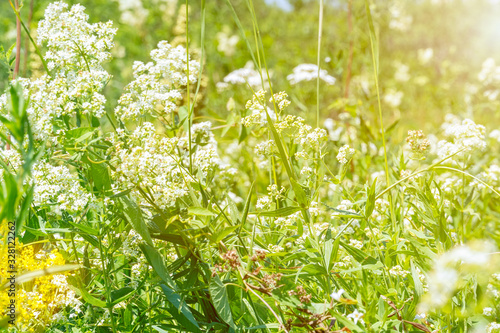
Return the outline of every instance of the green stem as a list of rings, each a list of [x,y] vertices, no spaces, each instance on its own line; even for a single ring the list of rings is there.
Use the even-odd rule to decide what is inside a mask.
[[[319,106],[320,98],[320,70],[321,48],[322,33],[323,19],[323,0],[320,0],[319,9],[319,22],[318,35],[317,58],[317,90],[316,103],[317,101],[316,110],[316,127],[319,127],[320,111],[320,104]]]
[[[16,15],[16,16],[19,20],[23,28],[27,34],[34,47],[36,52],[39,56],[46,71],[49,76],[51,76],[45,60],[42,55],[40,50],[31,36],[28,29],[27,28],[24,24],[20,16],[19,12],[15,7],[11,0],[9,0],[9,2]]]

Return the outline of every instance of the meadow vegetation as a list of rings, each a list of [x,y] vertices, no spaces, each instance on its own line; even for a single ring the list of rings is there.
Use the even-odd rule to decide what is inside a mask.
[[[0,4],[1,79],[0,112],[0,328],[8,332],[402,332],[500,332],[500,222],[500,65],[497,22],[500,6],[496,1],[293,0],[284,9],[267,2],[248,0],[179,1],[174,0],[50,2],[10,0]],[[16,303],[15,322],[10,321],[8,305]],[[9,293],[13,268],[16,276],[15,293]]]

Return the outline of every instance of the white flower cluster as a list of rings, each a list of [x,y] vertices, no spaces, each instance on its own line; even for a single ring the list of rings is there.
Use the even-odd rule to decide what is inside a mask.
[[[264,83],[264,88],[267,88],[269,84],[268,85],[267,75],[264,71],[260,73],[254,69],[253,63],[249,62],[244,67],[233,71],[224,77],[222,84],[218,84],[218,88],[221,89],[226,88],[229,84],[238,85],[248,85],[253,89],[257,89],[262,88],[262,83]]]
[[[149,14],[148,10],[144,8],[141,0],[114,0],[118,1],[119,9],[121,12],[121,16],[120,18],[122,22],[133,26],[141,26],[147,18]]]
[[[112,146],[110,150],[113,157],[119,162],[112,176],[121,186],[130,187],[138,185],[145,188],[160,209],[175,206],[178,200],[188,194],[187,182],[191,180],[191,176],[188,171],[189,160],[188,139],[186,135],[179,138],[175,137],[170,138],[159,135],[153,123],[146,122],[142,125],[137,127],[132,133],[127,135],[124,130],[118,130],[118,135],[112,135],[110,139]],[[199,170],[204,177],[217,171],[223,176],[232,176],[237,171],[221,161],[217,152],[217,146],[210,129],[210,123],[193,124],[193,166]],[[140,197],[138,190],[134,190],[136,197]],[[150,204],[143,201],[144,206]]]
[[[236,51],[236,46],[239,40],[239,36],[231,33],[230,27],[226,25],[223,29],[216,34],[216,39],[218,43],[217,50],[222,53],[226,56],[229,57],[233,56]]]
[[[500,82],[500,66],[497,66],[494,59],[492,58],[488,58],[483,62],[481,70],[478,75],[478,79],[485,85],[496,84]]]
[[[99,69],[101,63],[111,58],[110,50],[114,45],[113,39],[117,29],[112,28],[112,22],[103,23],[101,22],[93,24],[88,23],[88,15],[84,14],[85,7],[78,4],[74,5],[68,11],[68,5],[63,2],[56,2],[49,5],[45,12],[44,19],[39,23],[38,32],[38,41],[41,43],[46,42],[49,49],[44,58],[48,61],[48,66],[50,70],[57,68],[71,68],[75,70],[84,69]]]
[[[489,254],[496,251],[495,246],[489,243],[483,242],[479,242],[466,245],[459,246],[441,255],[436,262],[434,268],[429,276],[428,283],[429,292],[424,299],[420,306],[421,310],[425,312],[430,309],[442,307],[448,302],[456,289],[460,279],[468,274],[475,273],[480,273],[482,279],[488,279],[491,273],[496,269],[495,258]]]
[[[164,115],[176,111],[177,107],[177,101],[183,98],[179,87],[187,85],[188,80],[190,84],[196,83],[200,65],[198,61],[192,60],[188,61],[186,51],[182,46],[173,47],[167,41],[162,41],[158,43],[158,48],[151,52],[151,57],[154,62],[145,63],[136,61],[133,66],[133,72],[134,80],[125,87],[126,92],[120,98],[115,111],[122,121],[134,120],[143,115],[150,114],[152,115],[157,114]]]
[[[111,142],[113,143],[112,150],[112,154],[119,162],[116,169],[113,173],[113,178],[122,184],[139,185],[148,188],[158,206],[163,209],[170,206],[174,206],[177,200],[188,193],[188,189],[185,183],[186,171],[178,166],[180,162],[176,158],[177,155],[175,151],[178,144],[179,139],[162,137],[156,133],[156,129],[152,123],[146,122],[127,137],[122,130],[117,132],[120,137],[111,136]]]
[[[22,163],[20,154],[14,149],[5,150],[0,148],[0,161],[4,163],[9,169],[8,170],[8,172],[15,173],[21,166]],[[0,166],[0,183],[3,179],[3,176],[5,172],[7,172],[4,168]]]
[[[500,66],[497,66],[493,58],[488,58],[483,62],[481,70],[478,75],[478,79],[482,84],[485,88],[483,95],[491,101],[496,100],[500,93],[500,91],[497,87],[500,82]]]
[[[420,64],[424,65],[428,64],[433,57],[434,55],[434,50],[431,48],[427,48],[425,49],[420,49],[417,51],[418,56],[418,60],[420,63]]]
[[[80,184],[78,177],[72,173],[66,166],[54,166],[45,161],[41,161],[34,165],[32,173],[34,187],[33,205],[41,207],[52,207],[52,212],[60,216],[63,211],[72,212],[82,211],[91,200],[93,196],[85,190]]]
[[[389,28],[403,32],[408,30],[413,22],[413,17],[407,14],[401,3],[393,3],[389,9],[390,17]]]
[[[395,108],[399,107],[402,101],[403,96],[404,96],[403,92],[399,91],[396,91],[392,89],[389,89],[384,95],[384,102],[393,108]]]
[[[486,328],[486,333],[496,333],[500,332],[500,323],[494,322],[492,322],[488,324]]]
[[[493,187],[498,187],[500,183],[500,166],[494,164],[490,166],[485,170],[486,171],[481,172],[478,176],[479,179],[483,181],[484,182],[480,182],[476,180],[475,180],[471,182],[471,186],[478,187],[476,188],[483,189],[487,187],[483,184],[485,183]]]
[[[111,22],[91,24],[87,23],[88,17],[84,12],[85,8],[79,5],[75,5],[68,10],[68,5],[62,2],[50,4],[45,13],[45,19],[39,22],[38,39],[40,43],[47,42],[48,50],[44,57],[48,62],[48,67],[52,72],[51,76],[47,74],[35,79],[21,79],[25,96],[30,96],[27,112],[34,131],[35,139],[44,140],[50,139],[53,143],[57,142],[57,137],[65,133],[65,126],[61,118],[69,115],[70,120],[79,115],[90,115],[99,118],[105,113],[104,107],[106,100],[101,93],[111,76],[102,69],[101,63],[111,58],[110,50],[113,46],[113,38],[116,32],[111,26]],[[0,103],[0,112],[5,113],[5,103]],[[3,95],[1,100],[6,102],[7,96]]]
[[[287,80],[293,85],[303,81],[309,81],[314,80],[318,78],[318,66],[314,64],[300,64],[293,69],[293,73],[287,76]],[[319,72],[319,78],[329,85],[335,84],[336,80],[333,76],[329,75],[327,71],[322,68]]]
[[[55,124],[56,120],[63,116],[75,117],[78,113],[81,115],[92,115],[98,118],[105,114],[105,97],[100,93],[111,76],[106,71],[102,70],[83,71],[83,70],[78,72],[59,73],[52,77],[45,75],[37,79],[31,80],[23,80],[23,84],[25,88],[30,94],[30,101],[28,109],[28,115],[33,127],[35,138],[41,140],[45,140],[64,133],[64,129]]]
[[[471,119],[465,119],[460,123],[447,125],[445,128],[444,134],[452,140],[450,141],[443,140],[438,143],[438,156],[442,158],[461,151],[457,156],[463,156],[464,153],[474,150],[483,150],[486,148],[485,135],[485,127],[481,125],[475,124]]]
[[[343,164],[347,164],[351,159],[354,155],[356,151],[355,150],[355,149],[349,147],[349,145],[345,145],[340,148],[338,153],[336,157],[339,163]]]
[[[253,95],[252,100],[248,100],[246,104],[246,109],[252,112],[250,115],[243,118],[242,123],[245,127],[249,127],[253,125],[263,125],[267,124],[267,113],[272,120],[276,120],[276,115],[273,110],[266,105],[266,96],[265,98],[266,90],[260,90]]]

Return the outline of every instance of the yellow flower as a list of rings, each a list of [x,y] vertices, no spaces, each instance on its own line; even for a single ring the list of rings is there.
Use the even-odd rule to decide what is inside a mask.
[[[16,313],[16,327],[18,331],[27,332],[35,332],[43,328],[47,327],[57,319],[57,315],[69,306],[79,311],[80,301],[76,299],[74,291],[70,289],[67,280],[68,273],[40,276],[21,285],[16,285],[15,293],[9,292],[9,288],[0,291],[0,308],[5,310],[15,296]],[[16,238],[15,255],[15,266],[16,276],[29,272],[66,264],[65,260],[56,248],[52,250],[37,249],[33,246],[20,244]],[[3,241],[0,245],[0,257],[5,259],[0,262],[0,286],[8,283],[12,268],[8,262],[9,250],[12,258],[13,248],[8,246],[7,238],[2,237]],[[0,235],[5,235],[5,227],[0,227]]]

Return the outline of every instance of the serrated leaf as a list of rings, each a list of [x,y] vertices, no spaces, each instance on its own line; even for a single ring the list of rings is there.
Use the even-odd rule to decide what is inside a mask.
[[[235,330],[235,325],[233,319],[229,301],[227,294],[226,287],[217,275],[215,275],[210,279],[209,290],[212,302],[217,312],[222,319],[229,325]]]

